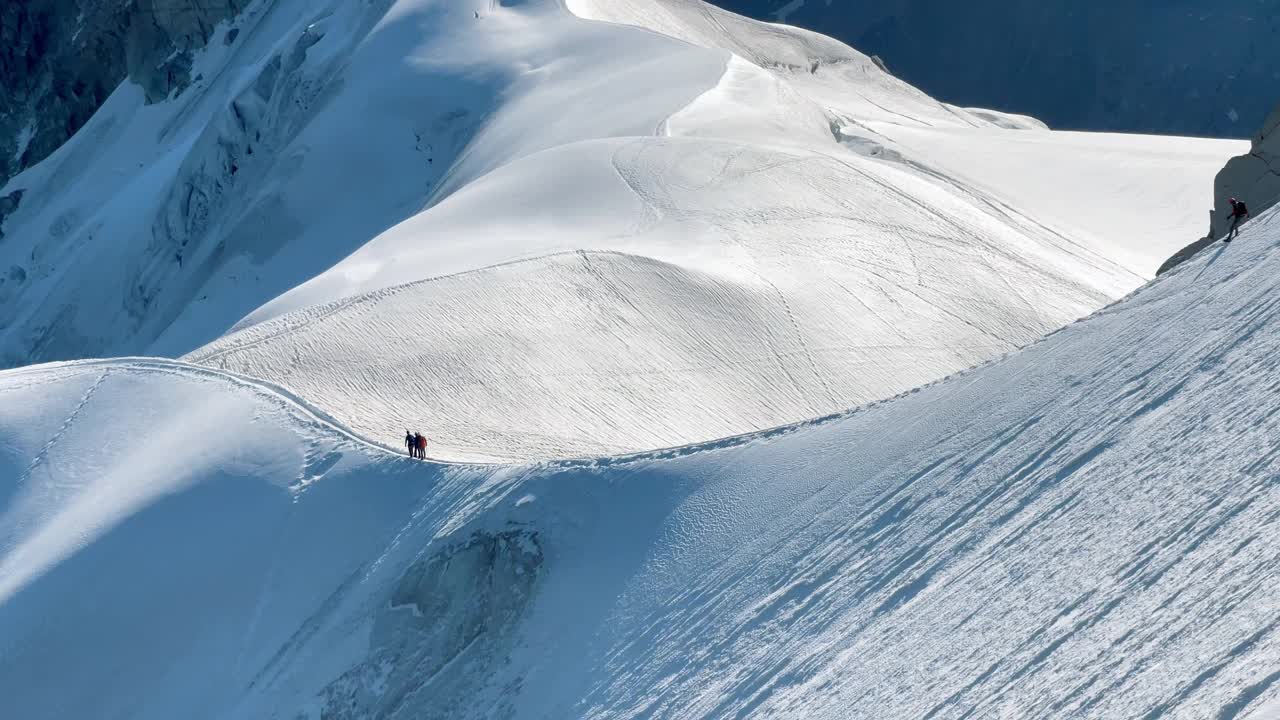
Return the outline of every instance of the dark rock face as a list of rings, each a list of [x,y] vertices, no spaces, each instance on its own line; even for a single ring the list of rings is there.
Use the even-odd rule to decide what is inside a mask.
[[[0,239],[4,238],[3,225],[5,217],[15,211],[18,207],[25,191],[20,189],[0,197]]]
[[[1213,136],[1247,137],[1261,123],[1280,93],[1280,0],[1118,0],[1114,2],[972,0],[964,3],[951,0],[810,0],[800,3],[784,0],[711,0],[714,4],[744,15],[801,26],[838,38],[865,53],[880,55],[896,75],[941,100],[965,106],[976,106],[1030,114],[1057,128],[1131,131]]]
[[[49,155],[86,122],[124,77],[124,33],[128,23],[128,9],[116,3],[98,3],[83,10],[75,0],[31,0],[0,4],[0,185],[13,175]],[[82,22],[87,30],[76,34]]]
[[[150,103],[186,87],[193,51],[204,46],[217,23],[238,14],[249,0],[22,0],[0,3],[0,187],[14,175],[49,156],[82,126],[126,77],[142,86]]]

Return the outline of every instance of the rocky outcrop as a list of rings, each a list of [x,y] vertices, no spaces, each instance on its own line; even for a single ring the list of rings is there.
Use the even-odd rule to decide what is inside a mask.
[[[129,78],[143,87],[150,102],[161,99],[189,84],[192,53],[206,44],[215,26],[221,21],[236,16],[250,0],[136,0],[136,10],[130,21],[126,58]]]
[[[1161,275],[1178,266],[1184,262],[1190,259],[1203,250],[1217,241],[1213,237],[1206,236],[1188,245],[1180,250],[1163,263],[1157,270],[1157,276]]]
[[[14,212],[18,208],[25,190],[20,189],[0,197],[0,239],[4,238],[3,226],[6,216]]]
[[[1231,159],[1217,175],[1214,184],[1214,208],[1210,212],[1210,225],[1207,235],[1182,249],[1163,264],[1156,274],[1162,274],[1191,258],[1227,233],[1230,226],[1230,212],[1229,199],[1234,197],[1245,201],[1253,218],[1280,202],[1280,106],[1277,106],[1264,123],[1262,129],[1253,136],[1249,153]]]
[[[1215,208],[1211,213],[1209,237],[1213,238],[1222,237],[1229,228],[1230,221],[1228,199],[1236,196],[1248,205],[1251,215],[1255,217],[1280,201],[1280,106],[1277,106],[1268,118],[1259,132],[1252,137],[1250,153],[1231,159],[1216,177],[1214,186]]]
[[[368,657],[324,687],[319,696],[319,717],[335,720],[355,720],[365,718],[453,718],[473,714],[475,697],[493,678],[495,670],[507,662],[517,624],[531,603],[543,563],[543,552],[537,536],[531,532],[512,530],[495,534],[478,532],[462,543],[447,546],[407,569],[385,606],[372,619]],[[485,709],[486,718],[511,717],[513,708],[501,704]]]
[[[239,13],[250,0],[25,0],[0,3],[0,187],[15,174],[47,157],[78,130],[126,77],[142,86],[149,102],[155,102],[188,85],[193,52],[206,44],[216,24]]]

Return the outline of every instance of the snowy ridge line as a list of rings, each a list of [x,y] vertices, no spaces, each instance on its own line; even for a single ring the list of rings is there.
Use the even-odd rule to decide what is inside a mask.
[[[744,445],[762,439],[771,439],[846,418],[952,380],[972,374],[1049,340],[1067,329],[1114,311],[1116,306],[1181,273],[1190,272],[1190,265],[1204,265],[1204,258],[1184,264],[1111,303],[1020,348],[877,401],[840,411],[750,432],[682,445],[656,448],[619,455],[590,456],[528,462],[497,462],[444,460],[429,456],[425,461],[435,465],[463,468],[508,468],[513,465],[528,468],[602,468],[653,460],[663,460]],[[398,457],[403,457],[396,447],[365,436],[290,389],[267,380],[187,361],[144,356],[124,356],[111,359],[71,360],[0,371],[0,376],[38,373],[57,368],[85,368],[89,366],[129,366],[159,372],[170,370],[222,380],[272,396],[351,442]],[[291,333],[324,316],[335,313],[355,301],[405,291],[414,286],[495,268],[570,255],[614,255],[636,258],[644,257],[619,251],[570,250],[514,260],[391,287],[285,315],[267,323],[280,322],[297,314],[325,307],[324,314],[238,346],[200,357],[204,360]],[[1267,227],[1276,211],[1271,211],[1256,220],[1258,227]],[[238,332],[251,332],[251,327]]]
[[[474,153],[475,147],[469,144],[446,171],[428,197],[423,206],[424,211],[506,166],[526,158],[511,158],[456,186],[453,181],[468,156]],[[669,126],[671,119],[692,107],[705,96],[718,90],[724,82],[729,70],[729,60],[734,53],[727,51],[724,66],[716,83],[668,114],[657,122],[648,136],[611,136],[612,139],[625,139],[629,137],[671,137]],[[699,47],[685,39],[644,26],[613,22],[585,17],[574,12],[570,5],[570,0],[555,0],[556,5],[572,18],[585,23],[597,23],[644,33],[693,47]],[[529,154],[527,158],[568,146],[596,141],[599,137],[554,145]],[[493,12],[501,0],[489,0],[489,12]],[[423,281],[452,276],[444,275],[437,278],[427,278]],[[510,262],[487,266],[496,267]]]
[[[219,369],[163,358],[139,356],[115,358],[66,361],[28,366],[0,371],[0,378],[43,373],[53,369],[98,367],[127,369],[131,368],[158,372],[173,371],[220,380],[267,395],[304,414],[311,420],[349,441],[404,459],[404,455],[391,445],[382,443],[362,435],[290,390],[272,382]],[[660,448],[613,456],[566,458],[527,463],[506,462],[453,461],[427,457],[426,462],[439,466],[484,468],[497,467],[560,468],[607,467],[641,461],[674,458],[701,452],[738,446],[754,440],[777,437],[794,431],[840,419],[862,410],[879,405],[882,401],[844,411],[758,431],[698,443]],[[918,390],[914,389],[901,394],[906,395]]]
[[[392,445],[382,443],[362,435],[292,391],[272,382],[223,370],[165,358],[138,356],[114,358],[66,361],[28,366],[0,371],[0,377],[42,373],[52,369],[98,367],[129,369],[134,368],[158,372],[174,371],[221,380],[271,396],[307,416],[312,420],[350,441],[401,458],[406,457]],[[756,440],[773,438],[806,428],[835,421],[894,399],[887,399],[839,412],[752,432],[697,443],[646,450],[620,455],[555,459],[528,463],[507,462],[453,461],[427,457],[426,463],[455,467],[509,467],[554,468],[607,467],[635,462],[680,457],[700,452],[735,447]],[[903,392],[894,398],[906,396],[934,383]]]
[[[300,412],[346,439],[373,449],[389,452],[399,456],[390,445],[384,445],[363,436],[340,423],[330,415],[286,388],[262,379],[245,376],[223,370],[165,358],[141,356],[125,356],[127,357],[65,361],[27,366],[0,371],[0,378],[43,373],[51,370],[96,367],[130,369],[158,372],[171,371],[220,380],[267,395]],[[459,463],[432,460],[438,464],[447,465],[487,465],[484,463]]]
[[[668,459],[741,446],[754,441],[771,439],[843,419],[920,392],[925,389],[966,376],[1038,345],[1067,329],[1106,313],[1111,308],[1150,287],[1150,283],[1113,303],[1046,335],[1027,345],[984,362],[883,399],[832,413],[755,431],[699,442],[614,455],[566,458],[529,462],[452,461],[428,457],[425,462],[439,466],[484,468],[499,467],[555,468],[610,467],[638,462]],[[263,379],[180,360],[142,356],[66,361],[28,366],[0,371],[0,377],[40,373],[51,369],[105,366],[160,371],[177,371],[221,380],[272,396],[343,438],[368,448],[404,459],[403,454],[393,446],[364,436],[288,388]],[[379,291],[370,295],[397,291],[429,280],[425,280]],[[540,259],[528,258],[496,265],[508,265]],[[547,256],[579,254],[587,251],[568,251]],[[1156,279],[1152,283],[1174,276],[1172,272]],[[481,270],[477,269],[456,274],[466,274]]]

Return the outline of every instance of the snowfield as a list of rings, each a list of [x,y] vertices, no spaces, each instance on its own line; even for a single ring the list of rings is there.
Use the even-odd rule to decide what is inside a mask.
[[[937,128],[875,122],[869,126],[913,156],[927,158],[932,167],[966,185],[981,189],[1094,252],[1101,253],[1137,274],[1150,278],[1164,261],[1180,249],[1175,242],[1205,223],[1206,188],[1212,188],[1212,177],[1221,167],[1222,154],[1240,150],[1239,141],[1098,133],[1029,131],[1011,132],[981,128]]]
[[[1280,457],[1274,450],[1280,310],[1280,216],[1272,212],[1252,222],[1234,244],[1218,245],[1122,302],[999,361],[866,409],[757,435],[630,457],[519,466],[444,465],[389,455],[277,387],[184,363],[145,359],[46,365],[0,373],[0,688],[14,717],[510,717],[1165,717],[1268,718],[1280,708],[1276,617]]]
[[[813,32],[750,21],[692,0],[555,1],[423,0],[365,3],[284,1],[252,4],[199,55],[191,89],[151,106],[126,83],[68,145],[0,190],[25,189],[0,254],[0,363],[12,365],[99,355],[173,356],[285,385],[352,428],[393,446],[406,425],[428,433],[434,457],[461,461],[528,460],[613,454],[703,441],[790,423],[882,399],[1011,351],[1130,292],[1201,229],[1211,174],[1244,143],[1071,135],[1046,131],[1030,119],[944,105],[889,75],[863,54]],[[1130,188],[1148,205],[1135,213]]]
[[[1013,118],[946,107],[890,76],[854,50],[812,33],[748,21],[696,3],[644,1],[569,5],[585,17],[633,25],[590,23],[595,32],[653,42],[664,36],[700,68],[716,64],[703,92],[681,107],[650,108],[649,132],[565,143],[572,123],[598,122],[596,110],[542,123],[548,94],[559,104],[564,90],[526,81],[528,94],[499,111],[470,142],[432,205],[378,236],[323,273],[253,310],[225,336],[185,355],[184,359],[285,384],[361,432],[394,444],[402,426],[419,427],[432,438],[432,457],[473,461],[545,459],[619,453],[703,441],[827,414],[887,397],[1015,349],[1135,288],[1202,223],[1185,214],[1137,239],[1109,244],[1096,233],[1053,227],[1000,194],[933,162],[929,148],[916,151],[884,137],[891,122],[1015,136]],[[1086,164],[1113,184],[1085,186],[1102,196],[1118,185],[1145,183],[1189,209],[1202,206],[1212,172],[1241,143],[1186,140],[1166,143],[1167,165],[1132,164],[1118,138]],[[1059,183],[1044,170],[1080,153],[1076,137],[1040,131],[1040,160],[1018,168],[1044,186]],[[1026,203],[1053,218],[1077,214],[1093,198],[1084,190],[1061,210],[1042,192]],[[631,69],[643,86],[661,85],[671,65],[650,62]],[[1132,213],[1132,206],[1107,199],[1096,223],[1104,225]],[[545,22],[520,5],[503,22]],[[1181,159],[1189,166],[1180,175],[1163,172]],[[962,157],[971,137],[960,134],[955,143]],[[596,126],[571,131],[589,139]]]

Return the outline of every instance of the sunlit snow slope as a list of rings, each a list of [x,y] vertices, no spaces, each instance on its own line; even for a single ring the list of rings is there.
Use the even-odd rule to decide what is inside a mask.
[[[547,458],[623,452],[694,442],[817,416],[886,397],[1017,348],[1135,288],[1170,253],[1160,244],[1115,241],[1052,226],[979,184],[930,166],[927,152],[911,157],[858,130],[897,122],[1013,134],[1011,118],[944,106],[888,75],[855,50],[810,32],[744,20],[697,2],[645,0],[599,3],[578,0],[568,9],[599,22],[576,19],[558,5],[534,2],[485,9],[480,19],[462,17],[469,33],[522,31],[545,40],[549,51],[582,53],[581,63],[522,75],[519,96],[497,107],[444,177],[431,206],[379,235],[333,267],[248,314],[232,333],[184,356],[189,361],[271,380],[291,388],[361,432],[391,444],[406,425],[428,433],[436,457],[471,460]],[[1192,208],[1209,202],[1188,182],[1216,152],[1225,158],[1237,147],[1184,141],[1191,170],[1173,181],[1162,167],[1133,166],[1123,152],[1095,155],[1089,168],[1122,184],[1143,182]],[[1202,221],[1179,215],[1145,236],[1178,248]],[[1068,143],[1050,141],[1041,160],[1009,171],[1043,179],[1054,161],[1079,152]],[[615,92],[644,105],[645,123],[618,124]],[[686,85],[684,94],[650,95],[634,88],[663,87],[674,71]],[[600,70],[634,51],[625,79]],[[1098,226],[1129,209],[1100,202]],[[1091,198],[1084,191],[1069,204],[1078,210]],[[170,333],[156,348],[180,348]],[[1151,268],[1130,259],[1149,251]]]
[[[151,105],[127,82],[68,144],[0,189],[24,191],[0,242],[0,365],[120,353],[174,356],[284,384],[362,433],[391,445],[406,426],[427,432],[437,457],[470,460],[552,458],[623,452],[701,441],[822,415],[881,399],[1017,348],[1132,290],[1150,273],[1134,254],[1163,258],[1200,231],[1201,220],[1159,213],[1144,236],[1102,234],[1128,206],[1093,201],[1089,192],[1136,184],[1183,210],[1209,204],[1193,181],[1206,159],[1238,148],[1185,141],[1167,146],[1168,164],[1136,164],[1120,149],[1090,156],[1070,168],[1108,180],[1056,201],[1051,193],[1005,196],[1000,188],[1055,187],[1072,148],[1047,131],[1042,161],[1017,164],[997,179],[968,176],[970,136],[957,135],[945,152],[884,139],[899,127],[984,131],[999,143],[1033,121],[943,105],[889,75],[860,53],[816,33],[746,20],[690,0],[379,0],[372,2],[282,0],[252,3],[196,56],[191,88]],[[1182,158],[1189,171],[1164,172]]]
[[[628,458],[504,468],[438,465],[387,455],[271,386],[178,362],[127,360],[48,365],[0,373],[0,693],[13,717],[287,718],[1157,717],[1270,718],[1280,709],[1280,625],[1273,600],[1280,591],[1278,366],[1280,358],[1280,214],[1254,219],[1231,246],[1220,244],[1120,303],[998,362],[851,414],[751,437]]]
[[[1204,223],[1206,208],[1226,200],[1212,197],[1213,177],[1221,168],[1222,154],[1242,151],[1241,141],[1172,137],[1034,130],[1011,132],[981,128],[940,128],[906,124],[870,123],[850,129],[855,135],[869,131],[912,158],[920,158],[955,181],[976,188],[1036,218],[1038,222],[1110,258],[1143,277],[1151,277],[1182,240],[1195,235],[1193,228]]]
[[[709,53],[655,34],[583,22],[551,0],[497,3],[492,0],[258,1],[245,9],[234,28],[221,25],[191,73],[202,78],[180,96],[147,106],[138,87],[124,83],[85,127],[50,158],[9,181],[3,193],[25,188],[18,210],[6,218],[0,256],[0,360],[11,364],[92,355],[185,352],[220,335],[253,309],[325,270],[387,228],[499,166],[548,148],[593,138],[646,135],[716,82],[724,67],[725,53]],[[559,204],[584,202],[590,198],[560,198]]]

